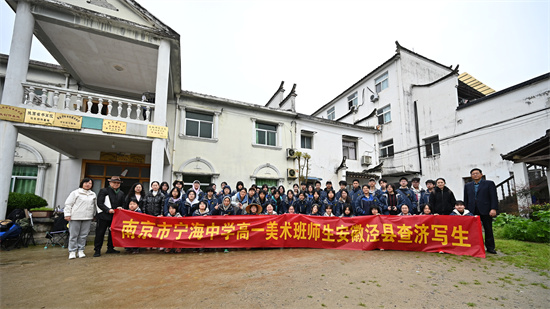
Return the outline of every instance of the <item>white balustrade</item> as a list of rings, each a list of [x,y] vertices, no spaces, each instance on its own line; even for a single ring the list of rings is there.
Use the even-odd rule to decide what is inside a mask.
[[[140,101],[81,91],[33,83],[23,83],[25,94],[25,99],[21,105],[34,105],[49,111],[69,111],[76,115],[81,114],[93,117],[111,117],[125,120],[142,121],[151,123],[155,108],[153,103],[144,102]],[[132,112],[135,108],[136,114],[132,118]],[[62,105],[58,106],[60,99]],[[114,115],[113,109],[117,110]],[[122,114],[125,109],[126,114]]]

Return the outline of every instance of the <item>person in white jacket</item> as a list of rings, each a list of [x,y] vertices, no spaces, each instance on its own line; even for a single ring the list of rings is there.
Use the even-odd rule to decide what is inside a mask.
[[[69,243],[68,247],[69,255],[69,259],[82,258],[86,256],[84,253],[84,249],[92,220],[96,212],[96,202],[97,198],[95,192],[92,191],[93,183],[92,179],[88,178],[84,178],[80,183],[79,189],[72,191],[69,195],[65,202],[64,213],[65,218],[69,223]]]

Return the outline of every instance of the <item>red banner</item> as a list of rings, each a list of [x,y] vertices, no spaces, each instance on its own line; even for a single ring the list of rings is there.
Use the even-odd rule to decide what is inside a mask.
[[[111,227],[113,243],[118,247],[209,248],[295,247],[358,250],[370,250],[377,249],[434,252],[441,252],[485,258],[481,224],[479,217],[445,216],[361,216],[349,218],[310,216],[291,214],[272,216],[267,215],[187,217],[183,218],[157,217],[125,210],[116,210]]]

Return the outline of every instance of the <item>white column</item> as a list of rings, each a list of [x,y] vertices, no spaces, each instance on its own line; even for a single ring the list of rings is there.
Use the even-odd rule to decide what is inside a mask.
[[[46,169],[48,168],[48,164],[39,164],[38,166],[37,179],[35,190],[35,194],[39,196],[43,197],[44,188],[45,182]],[[51,206],[55,207],[55,204]]]
[[[518,208],[520,214],[525,214],[528,212],[528,208],[532,205],[529,183],[528,173],[527,168],[525,163],[521,162],[519,163],[514,163],[513,168],[515,188],[517,196]]]
[[[158,50],[157,73],[156,81],[155,98],[155,115],[154,124],[161,126],[166,126],[168,93],[170,66],[170,43],[166,40],[161,40],[160,45]]]
[[[166,40],[161,40],[158,51],[157,70],[155,98],[155,110],[154,125],[166,126],[169,78],[170,64],[170,43]],[[163,181],[164,157],[166,140],[157,138],[155,138],[152,143],[151,156],[151,163],[150,180]]]
[[[34,26],[34,17],[32,16],[30,4],[24,1],[18,1],[17,9],[7,68],[1,104],[8,105],[20,105],[23,101],[24,92],[21,83],[26,81]],[[10,183],[14,160],[14,156],[18,131],[14,125],[10,122],[4,121],[0,121],[0,162],[3,162],[0,166],[0,220],[5,219],[10,188]]]
[[[17,9],[9,56],[6,72],[6,76],[2,98],[2,105],[18,105],[23,103],[24,90],[21,83],[25,82],[28,70],[34,26],[34,18],[31,12],[31,8],[29,3],[24,1],[18,1]]]

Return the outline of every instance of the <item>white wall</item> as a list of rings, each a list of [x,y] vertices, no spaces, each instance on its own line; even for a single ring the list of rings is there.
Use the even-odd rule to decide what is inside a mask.
[[[173,171],[188,174],[220,174],[215,182],[218,186],[222,181],[226,181],[233,188],[238,180],[243,181],[248,188],[253,182],[251,177],[256,169],[265,164],[270,164],[273,168],[260,169],[256,176],[275,179],[284,178],[283,183],[286,188],[291,181],[286,179],[287,168],[293,168],[293,160],[287,160],[286,149],[295,146],[293,134],[294,130],[292,122],[294,114],[289,112],[280,113],[268,108],[256,107],[252,109],[249,105],[227,104],[221,99],[217,101],[207,101],[186,97],[181,97],[180,102],[186,110],[191,110],[214,113],[219,113],[218,122],[217,139],[203,139],[181,135],[177,137],[173,166]],[[278,128],[278,141],[276,147],[261,146],[253,145],[255,138],[255,129],[252,119],[277,124],[281,124]],[[198,157],[201,159],[185,166],[181,166],[189,160],[193,160]],[[181,125],[185,126],[185,119],[181,118],[177,132],[179,132]]]
[[[413,97],[418,103],[421,120],[420,133],[421,138],[428,137],[438,134],[440,139],[450,138],[440,142],[441,154],[435,157],[425,158],[425,149],[422,147],[423,165],[423,179],[442,177],[446,179],[449,187],[454,191],[457,198],[462,198],[463,192],[463,177],[469,177],[469,171],[475,167],[481,168],[488,179],[492,180],[497,184],[509,177],[512,170],[513,163],[502,159],[500,155],[508,153],[545,135],[550,123],[550,101],[549,97],[550,87],[549,79],[513,91],[505,94],[495,96],[473,105],[456,110],[457,102],[454,96],[447,95],[455,84],[455,79],[449,79],[431,87],[414,88]],[[531,115],[514,119],[513,118],[531,113]]]
[[[371,168],[377,164],[376,157],[375,137],[374,133],[367,133],[364,128],[335,123],[333,125],[313,120],[301,118],[297,123],[297,129],[296,144],[299,151],[306,152],[312,156],[310,161],[311,165],[309,176],[321,178],[323,186],[329,179],[336,188],[337,184],[342,178],[344,172],[342,169],[336,174],[336,169],[342,163],[343,153],[342,140],[344,135],[348,136],[357,137],[356,160],[346,159],[347,171],[359,173],[366,169]],[[301,149],[300,136],[302,130],[316,132],[313,136],[313,149]],[[361,165],[361,155],[373,156],[372,164],[368,166]]]

